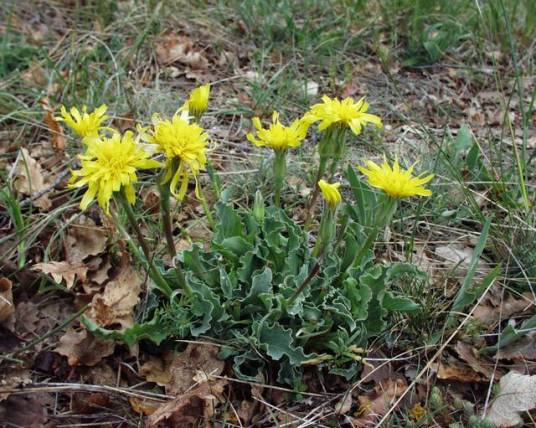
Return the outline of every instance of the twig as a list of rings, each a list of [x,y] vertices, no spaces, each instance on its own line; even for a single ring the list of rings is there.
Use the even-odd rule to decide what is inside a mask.
[[[107,392],[134,397],[148,399],[161,402],[165,402],[174,398],[173,396],[149,392],[145,391],[141,392],[134,392],[128,388],[115,387],[106,385],[80,384],[73,383],[33,383],[23,387],[11,388],[4,388],[0,389],[0,393],[16,394],[20,394],[44,392],[80,391],[83,392]]]

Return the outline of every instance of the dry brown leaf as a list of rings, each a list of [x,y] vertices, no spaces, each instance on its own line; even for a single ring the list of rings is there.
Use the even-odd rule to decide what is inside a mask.
[[[357,417],[351,419],[354,426],[361,428],[376,426],[378,420],[388,412],[391,407],[402,394],[407,390],[408,386],[406,381],[403,377],[395,379],[391,378],[383,381],[375,387],[373,392],[369,394],[359,396],[358,399],[360,406]]]
[[[337,414],[344,415],[348,413],[351,410],[353,403],[352,393],[346,393],[345,394],[341,400],[335,405],[335,411]]]
[[[22,368],[9,367],[5,373],[0,374],[0,389],[9,389],[17,387],[23,387],[28,384],[32,382],[30,373],[28,369]],[[10,396],[10,392],[2,392],[0,395],[0,402],[6,399]]]
[[[523,423],[520,413],[528,411],[536,408],[536,376],[530,376],[511,371],[500,379],[500,393],[493,401],[485,417],[492,423],[494,427],[509,427],[518,425]]]
[[[190,39],[184,35],[167,34],[159,38],[159,39],[156,43],[156,52],[157,58],[160,64],[167,65],[175,62],[176,61],[196,69],[204,69],[208,67],[208,61],[201,51],[195,49],[194,45]]]
[[[101,339],[94,336],[86,330],[77,331],[73,330],[69,330],[59,339],[59,343],[55,350],[58,353],[67,357],[70,366],[83,365],[90,366],[94,366],[105,357],[113,354],[115,347],[114,342]]]
[[[469,247],[453,244],[451,245],[439,246],[435,248],[435,254],[445,260],[445,264],[449,266],[450,269],[454,269],[460,276],[466,275],[469,268],[469,266],[474,254],[474,249]],[[477,264],[477,276],[482,276],[489,271],[489,267],[482,261],[480,259]]]
[[[495,368],[494,362],[482,356],[480,356],[475,348],[465,343],[458,341],[455,346],[455,349],[457,353],[474,371],[483,375],[488,380],[493,378],[498,379],[504,374],[500,369]]]
[[[176,395],[184,393],[188,390],[196,383],[203,383],[210,379],[210,375],[220,375],[224,367],[224,362],[217,357],[218,351],[218,347],[211,344],[190,343],[182,353],[175,355],[167,354],[161,359],[154,358],[145,363],[140,369],[140,376],[145,377],[147,381],[153,382],[165,387],[167,393],[171,395]]]
[[[47,189],[41,165],[31,156],[26,148],[22,148],[20,158],[15,167],[13,174],[14,179],[13,184],[14,188],[19,192],[25,195],[31,195],[43,191]],[[46,194],[34,200],[32,205],[44,210],[48,210],[52,205]]]
[[[519,340],[514,343],[507,346],[497,351],[495,357],[500,359],[513,360],[536,360],[536,332],[531,332]]]
[[[17,394],[11,396],[0,404],[0,419],[2,426],[9,427],[42,428],[51,428],[57,426],[48,418],[49,410],[54,406],[54,401],[50,394],[42,393],[34,393],[30,394]]]
[[[103,228],[97,226],[91,218],[81,215],[70,226],[64,239],[64,245],[66,260],[71,263],[81,263],[86,257],[100,254],[106,249],[107,233]]]
[[[156,383],[160,386],[165,386],[169,384],[171,380],[171,373],[169,369],[170,360],[174,357],[170,354],[166,354],[161,358],[151,358],[140,367],[139,374],[140,376],[145,378],[148,382],[152,382]]]
[[[125,263],[122,267],[119,273],[114,279],[107,283],[103,293],[99,293],[94,295],[92,300],[91,307],[87,315],[97,324],[102,327],[119,326],[123,329],[133,325],[133,310],[139,301],[139,295],[141,291],[142,279],[136,271],[129,265]]]
[[[38,263],[33,266],[33,269],[51,275],[55,282],[60,283],[64,281],[66,286],[69,290],[74,286],[74,282],[76,277],[83,282],[85,281],[88,268],[82,263],[71,263],[64,261],[61,262],[54,261],[46,263]]]
[[[141,399],[136,397],[130,397],[129,402],[132,408],[132,410],[138,414],[146,416],[152,415],[161,405],[161,403],[157,401],[145,399]]]
[[[178,396],[173,400],[159,407],[147,420],[148,426],[155,427],[164,423],[168,426],[180,427],[195,423],[201,420],[204,422],[205,426],[209,427],[211,418],[214,416],[216,405],[223,399],[222,394],[228,381],[221,379],[214,382],[205,382],[201,384],[194,389]]]
[[[171,363],[169,368],[170,376],[170,381],[166,388],[167,394],[181,394],[188,390],[196,381],[200,382],[204,381],[212,375],[220,375],[224,367],[224,362],[217,357],[218,351],[218,347],[210,344],[189,343],[185,351],[178,355]]]
[[[45,98],[40,101],[45,113],[44,122],[51,134],[51,141],[52,147],[58,150],[63,151],[66,145],[66,139],[64,135],[63,129],[60,123],[56,119],[54,115],[54,109],[50,107],[48,100]]]
[[[473,317],[481,321],[483,324],[488,325],[503,319],[509,319],[512,315],[530,310],[531,314],[536,310],[536,306],[533,302],[533,297],[531,292],[527,292],[519,296],[510,295],[500,303],[498,307],[493,305],[489,302],[483,303],[476,307],[472,314]]]
[[[12,287],[12,283],[9,279],[5,278],[0,278],[0,325],[4,326],[10,330],[14,327],[15,319],[14,315],[15,309],[13,302]]]
[[[440,362],[437,367],[437,378],[441,380],[446,380],[464,382],[486,382],[487,378],[481,374],[476,372],[467,365],[461,363],[457,361],[452,361],[448,363]]]

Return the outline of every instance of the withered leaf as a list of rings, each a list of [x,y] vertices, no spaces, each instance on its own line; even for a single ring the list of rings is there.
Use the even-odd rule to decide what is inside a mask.
[[[13,328],[15,320],[14,314],[15,310],[13,302],[12,285],[11,281],[6,278],[0,278],[0,325],[2,325],[9,329]]]
[[[228,384],[226,380],[221,379],[214,382],[204,382],[189,392],[179,395],[173,400],[159,407],[147,420],[148,426],[155,427],[165,422],[169,426],[173,426],[180,427],[195,423],[202,419],[207,427],[214,414],[216,405],[221,401],[225,385]]]
[[[115,344],[111,341],[101,339],[94,336],[86,330],[77,331],[73,330],[68,330],[59,340],[59,344],[55,349],[56,352],[67,357],[69,365],[74,366],[79,365],[94,366],[105,357],[110,355],[114,352]]]
[[[87,315],[90,318],[101,327],[120,326],[120,328],[126,328],[133,325],[133,310],[139,301],[139,295],[141,291],[142,280],[138,273],[128,264],[122,267],[119,273],[114,279],[107,283],[103,293],[98,293],[93,296],[91,307]]]
[[[364,395],[359,395],[358,400],[360,405],[359,416],[351,419],[354,426],[362,428],[376,426],[377,422],[386,414],[397,399],[399,399],[409,386],[404,378],[390,378],[384,380],[377,385],[372,393]]]
[[[523,375],[517,372],[511,371],[500,379],[500,393],[493,401],[486,415],[487,419],[492,423],[494,427],[509,427],[518,425],[523,423],[520,413],[528,411],[536,408],[536,376]]]
[[[33,269],[51,275],[55,282],[60,283],[64,280],[67,289],[72,289],[76,277],[83,282],[85,281],[88,268],[82,263],[72,263],[64,261],[60,262],[56,261],[45,263],[38,263],[33,266]]]
[[[64,239],[64,245],[66,260],[71,263],[82,263],[86,257],[100,254],[106,249],[107,232],[100,227],[96,226],[95,222],[87,216],[81,215],[74,221],[68,229],[67,235]]]
[[[13,185],[16,190],[25,195],[30,195],[47,189],[41,165],[31,156],[26,148],[22,148],[19,160],[16,164],[14,173],[13,174],[14,180]],[[44,210],[48,210],[52,205],[46,194],[34,200],[33,204],[37,207]]]

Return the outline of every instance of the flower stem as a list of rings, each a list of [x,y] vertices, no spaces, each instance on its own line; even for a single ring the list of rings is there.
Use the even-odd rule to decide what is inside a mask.
[[[170,206],[170,190],[169,185],[163,184],[159,184],[160,202],[162,217],[164,233],[166,240],[168,252],[171,258],[174,258],[176,255],[176,250],[174,242],[173,233],[173,229],[171,217]]]
[[[199,193],[198,198],[199,199],[201,203],[208,222],[213,232],[215,230],[216,226],[212,213],[205,197],[202,193],[202,189],[199,189]]]
[[[172,294],[172,290],[160,272],[156,267],[150,255],[149,248],[142,233],[135,216],[133,209],[123,194],[124,193],[119,192],[117,198],[118,201],[125,212],[128,220],[131,226],[135,231],[138,242],[142,249],[146,260],[149,265],[149,272],[151,277],[158,288],[162,292],[169,298]],[[120,227],[120,222],[116,218],[116,222]],[[139,253],[135,252],[138,257]]]
[[[286,150],[276,150],[273,168],[274,176],[274,203],[276,207],[280,207],[281,203],[281,191],[283,186],[284,180],[286,173]]]
[[[166,238],[168,253],[173,262],[175,272],[179,285],[189,297],[192,293],[192,290],[188,285],[181,267],[179,263],[176,259],[176,250],[173,235],[173,227],[171,218],[170,203],[170,198],[171,192],[168,184],[164,183],[160,183],[159,185],[161,212],[162,210],[162,216],[164,233]]]

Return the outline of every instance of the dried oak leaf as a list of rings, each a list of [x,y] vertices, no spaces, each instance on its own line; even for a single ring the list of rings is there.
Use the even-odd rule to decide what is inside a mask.
[[[87,315],[90,318],[101,327],[118,326],[122,328],[126,328],[133,325],[133,310],[139,301],[139,295],[141,291],[142,279],[136,271],[130,265],[125,265],[114,279],[107,283],[103,293],[99,293],[94,295],[92,300],[91,307]]]
[[[19,192],[25,195],[31,195],[46,190],[47,186],[45,182],[41,165],[31,156],[26,148],[21,148],[21,156],[16,164],[13,173],[14,180],[13,183],[14,188]],[[47,210],[51,208],[52,205],[46,193],[33,201],[33,205],[43,210]]]
[[[9,367],[5,373],[0,374],[0,388],[3,390],[17,387],[21,386],[22,387],[32,382],[30,373],[28,369],[23,368],[19,368]],[[0,395],[0,402],[6,399],[10,396],[10,392],[2,392]]]
[[[354,426],[361,428],[376,426],[377,422],[387,413],[396,400],[400,398],[403,393],[407,390],[408,386],[405,378],[389,378],[379,383],[370,394],[362,395],[358,397],[360,408],[358,412],[358,416],[351,419]]]
[[[499,359],[508,360],[525,360],[536,361],[536,332],[531,332],[514,343],[509,345],[508,346],[497,351],[495,357]]]
[[[63,151],[66,145],[66,139],[64,135],[62,126],[56,119],[54,115],[54,109],[50,105],[46,98],[40,101],[45,113],[44,122],[50,132],[52,137],[51,142],[53,148]]]
[[[64,261],[60,262],[56,261],[45,263],[34,264],[33,269],[51,275],[55,282],[60,283],[64,281],[66,286],[69,290],[74,286],[74,282],[76,277],[83,282],[86,280],[86,276],[88,269],[83,263],[72,263]]]
[[[31,394],[19,394],[11,396],[0,404],[0,421],[2,421],[2,426],[11,427],[40,428],[54,427],[56,425],[48,418],[49,410],[54,404],[51,394],[41,393],[33,393]]]
[[[514,371],[512,371],[502,377],[500,381],[500,393],[493,401],[485,417],[492,423],[494,427],[509,427],[518,425],[523,423],[520,413],[536,408],[536,376],[523,375]]]
[[[512,315],[530,310],[533,313],[536,309],[531,292],[527,292],[519,296],[510,295],[505,299],[500,302],[500,306],[495,306],[488,302],[478,305],[473,312],[472,316],[482,322],[483,324],[488,325],[494,322],[510,318]]]
[[[100,362],[102,358],[110,355],[114,352],[115,346],[114,342],[101,339],[94,336],[86,330],[77,331],[71,330],[65,333],[59,340],[59,344],[55,349],[56,352],[67,357],[70,366],[82,365],[93,366]]]
[[[80,263],[89,256],[101,254],[106,249],[107,233],[103,228],[97,226],[91,218],[81,215],[69,227],[63,243],[67,262],[74,263]]]
[[[149,381],[158,383],[160,386],[164,386],[167,394],[174,395],[182,394],[188,390],[196,383],[202,383],[210,379],[210,375],[220,375],[224,367],[224,362],[217,357],[218,351],[218,347],[210,344],[190,343],[183,352],[173,357],[165,355],[163,360],[153,359],[145,363],[140,369],[140,375],[145,377]]]
[[[486,382],[487,380],[486,376],[474,371],[471,367],[458,361],[453,360],[447,363],[440,362],[437,367],[437,378],[441,380],[446,380],[464,382]]]
[[[196,49],[192,41],[187,36],[183,35],[168,34],[160,37],[156,43],[156,55],[159,63],[163,65],[168,65],[177,61],[181,63],[196,69],[204,69],[208,67],[208,61],[204,55],[200,51]]]
[[[167,394],[181,394],[188,390],[196,382],[201,382],[209,378],[213,375],[220,375],[224,367],[224,362],[217,357],[219,347],[209,344],[189,343],[185,351],[178,355],[171,363],[169,368],[170,374],[170,381],[166,388]]]
[[[455,349],[457,353],[474,371],[483,375],[487,380],[494,378],[499,379],[504,373],[499,369],[495,367],[495,363],[483,356],[479,355],[475,348],[463,342],[459,341],[455,344]]]
[[[15,314],[15,308],[13,302],[12,288],[12,284],[10,280],[6,278],[0,278],[0,325],[1,325],[11,330],[14,326],[15,320],[14,312]]]
[[[228,381],[221,379],[214,382],[204,382],[189,392],[179,395],[173,400],[161,406],[151,415],[147,419],[148,426],[153,427],[164,425],[175,427],[180,427],[195,423],[202,419],[207,427],[210,426],[210,420],[214,415],[216,405],[223,400],[223,390]]]

